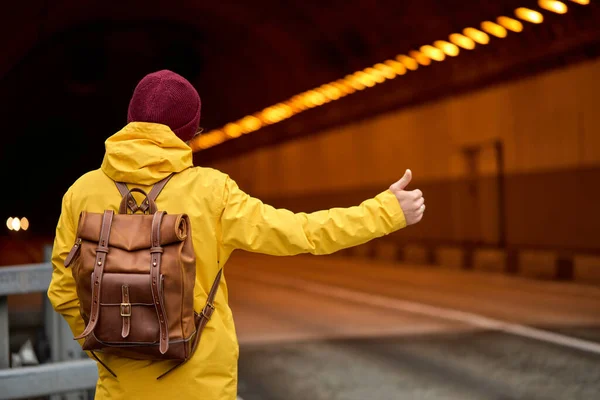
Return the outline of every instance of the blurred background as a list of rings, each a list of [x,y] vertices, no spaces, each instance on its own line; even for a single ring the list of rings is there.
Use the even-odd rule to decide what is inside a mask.
[[[600,189],[600,4],[594,0],[508,0],[489,2],[467,0],[275,2],[129,1],[34,1],[5,4],[1,23],[0,106],[3,118],[0,151],[1,196],[0,263],[0,377],[0,387],[24,383],[2,373],[80,357],[77,350],[61,342],[64,329],[47,308],[44,288],[49,278],[47,251],[52,242],[63,193],[83,173],[100,167],[106,139],[126,124],[127,105],[136,83],[147,73],[168,68],[188,78],[201,94],[203,134],[192,145],[195,165],[215,168],[227,173],[248,193],[276,207],[305,212],[356,205],[386,189],[410,167],[415,176],[408,189],[422,189],[428,207],[421,224],[331,256],[282,259],[236,252],[226,271],[240,343],[240,397],[246,399],[600,399]],[[82,398],[89,393],[71,391],[68,398]]]

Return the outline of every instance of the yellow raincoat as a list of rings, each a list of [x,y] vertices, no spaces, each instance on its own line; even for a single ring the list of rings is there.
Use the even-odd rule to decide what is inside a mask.
[[[79,313],[79,303],[71,270],[64,267],[63,262],[74,243],[79,214],[83,210],[100,213],[107,209],[117,210],[121,197],[113,180],[125,182],[148,191],[153,184],[173,172],[177,172],[157,199],[157,207],[170,213],[188,213],[192,226],[192,235],[197,255],[197,279],[195,289],[195,310],[199,313],[206,300],[207,294],[220,266],[224,265],[235,248],[280,256],[303,253],[326,254],[357,245],[400,229],[406,225],[404,215],[394,195],[388,190],[358,206],[345,209],[340,208],[308,214],[273,208],[244,193],[229,176],[211,168],[193,167],[191,149],[165,125],[133,122],[106,140],[106,152],[101,168],[85,174],[72,185],[63,197],[61,214],[57,226],[52,258],[53,273],[48,295],[53,306],[67,321],[75,336],[84,330],[84,322]],[[237,393],[237,370],[239,349],[231,310],[228,305],[227,283],[223,277],[215,301],[216,311],[203,332],[199,347],[188,362],[162,379],[155,379],[173,363],[135,360],[108,355],[98,355],[117,374],[116,379],[99,365],[99,378],[96,389],[96,399],[180,399],[235,400]]]

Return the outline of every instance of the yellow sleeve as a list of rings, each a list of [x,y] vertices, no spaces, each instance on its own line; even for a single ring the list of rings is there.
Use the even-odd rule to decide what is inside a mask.
[[[389,234],[406,226],[405,216],[394,194],[388,190],[355,206],[347,208],[337,208],[309,213],[294,213],[285,209],[276,209],[243,192],[234,181],[227,177],[223,199],[224,207],[221,217],[223,245],[254,252],[280,256],[308,253],[317,255],[330,254],[342,249],[362,244],[376,238]]]
[[[71,193],[69,190],[64,196],[62,201],[61,214],[57,225],[52,254],[53,273],[47,294],[50,301],[54,309],[64,317],[75,336],[83,331],[85,327],[84,322],[79,313],[79,300],[76,291],[76,286],[72,275],[71,268],[64,268],[64,260],[75,242],[76,228],[73,221],[70,204]]]

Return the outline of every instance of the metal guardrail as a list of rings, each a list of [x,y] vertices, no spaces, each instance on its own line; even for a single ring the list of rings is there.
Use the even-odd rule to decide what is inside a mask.
[[[47,297],[44,294],[44,331],[50,345],[50,358],[51,362],[34,366],[9,368],[11,359],[9,329],[8,295],[46,292],[50,283],[52,272],[51,262],[44,263],[5,267],[0,267],[0,399],[22,399],[40,396],[50,396],[50,400],[83,400],[93,398],[93,393],[88,393],[95,388],[97,377],[97,369],[96,362],[88,358],[82,350],[78,342],[72,339],[72,334],[65,320],[52,307]],[[50,260],[51,246],[45,248],[46,259]]]
[[[0,371],[0,399],[14,399],[44,396],[60,393],[67,391],[83,390],[95,387],[97,379],[97,370],[96,363],[91,360],[79,360],[75,361],[67,361],[54,363],[42,364],[38,366],[17,368]],[[86,395],[77,395],[69,394],[73,398],[81,398]]]

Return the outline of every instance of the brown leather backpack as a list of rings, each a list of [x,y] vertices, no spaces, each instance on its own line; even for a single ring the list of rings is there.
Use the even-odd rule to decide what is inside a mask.
[[[195,313],[193,308],[194,288],[196,277],[196,259],[192,241],[190,221],[186,214],[168,214],[164,211],[157,211],[155,200],[172,175],[156,183],[148,194],[138,188],[128,189],[124,183],[115,182],[122,196],[118,215],[112,210],[106,210],[103,214],[83,211],[80,216],[75,244],[65,260],[65,267],[71,266],[80,303],[80,313],[86,324],[85,330],[74,339],[86,338],[81,348],[89,351],[113,376],[117,375],[97,357],[94,350],[136,359],[169,360],[180,361],[175,366],[157,378],[162,377],[190,358],[198,344],[201,333],[215,309],[213,302],[219,283],[222,271],[219,271],[208,296],[206,305],[200,314]],[[146,197],[139,206],[131,192],[140,192]],[[140,209],[143,214],[135,214]]]

